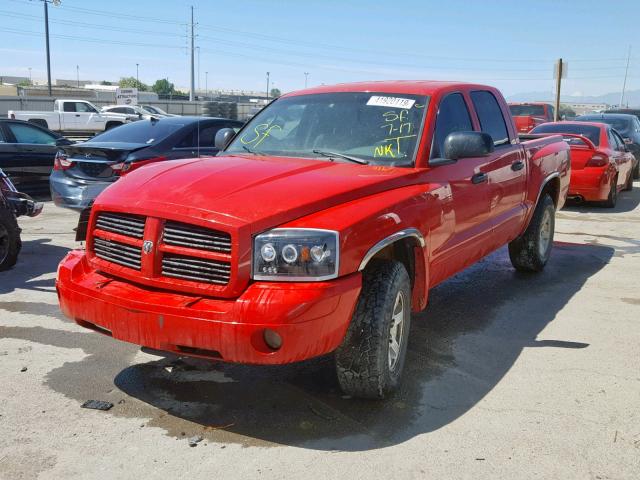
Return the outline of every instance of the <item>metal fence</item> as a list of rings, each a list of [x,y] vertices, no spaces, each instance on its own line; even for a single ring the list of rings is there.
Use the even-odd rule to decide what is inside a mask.
[[[40,97],[0,96],[0,117],[6,117],[9,110],[53,111],[54,102],[56,98],[50,97]],[[143,104],[154,106],[162,109],[168,113],[180,115],[202,115],[202,107],[205,102],[195,102],[171,100],[157,100],[153,101],[147,101]],[[238,103],[238,120],[245,120],[257,112],[257,105],[253,103]],[[98,107],[115,104],[114,102],[101,100],[90,99],[89,101]]]

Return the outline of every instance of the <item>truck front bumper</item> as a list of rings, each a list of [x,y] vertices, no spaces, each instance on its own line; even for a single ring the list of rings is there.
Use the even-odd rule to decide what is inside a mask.
[[[72,251],[60,262],[56,284],[61,308],[64,314],[81,325],[120,340],[163,351],[239,363],[260,364],[284,364],[308,359],[331,352],[342,342],[353,313],[361,287],[361,274],[357,273],[326,282],[292,283],[258,282],[251,284],[238,299],[207,298],[150,289],[106,276],[92,269],[82,251]],[[265,330],[276,333],[281,338],[281,346],[277,349],[269,347],[265,340]]]

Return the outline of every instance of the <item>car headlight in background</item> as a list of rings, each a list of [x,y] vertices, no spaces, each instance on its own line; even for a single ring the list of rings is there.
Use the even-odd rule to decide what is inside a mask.
[[[338,232],[330,230],[294,228],[283,228],[268,231],[255,237],[253,253],[253,279],[258,280],[297,281],[321,281],[336,278],[338,274],[339,258],[338,246],[339,242]]]

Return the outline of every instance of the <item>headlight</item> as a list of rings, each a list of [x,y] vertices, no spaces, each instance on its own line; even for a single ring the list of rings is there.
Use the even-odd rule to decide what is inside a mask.
[[[297,281],[320,281],[334,278],[338,276],[339,256],[338,248],[339,240],[338,232],[330,230],[292,228],[288,229],[275,229],[259,235],[255,237],[253,253],[253,279],[258,280]]]

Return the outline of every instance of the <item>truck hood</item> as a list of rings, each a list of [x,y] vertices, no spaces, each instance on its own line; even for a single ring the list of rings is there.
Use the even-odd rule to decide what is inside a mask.
[[[198,159],[159,162],[146,166],[127,175],[103,192],[96,201],[96,206],[124,211],[155,212],[159,215],[197,216],[203,219],[221,221],[230,225],[241,226],[250,225],[252,231],[270,228],[323,209],[387,190],[420,183],[423,171],[407,168],[359,165],[312,159],[231,155]]]

